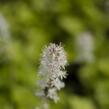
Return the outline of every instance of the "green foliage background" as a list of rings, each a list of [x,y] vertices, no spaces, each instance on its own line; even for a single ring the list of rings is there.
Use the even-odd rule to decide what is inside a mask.
[[[109,1],[107,0],[0,0],[0,12],[6,19],[9,24],[10,30],[11,35],[9,39],[5,40],[0,40],[0,109],[32,109],[39,104],[40,104],[40,100],[36,97],[34,93],[37,88],[36,84],[37,78],[37,72],[39,64],[39,61],[41,50],[45,45],[51,42],[59,43],[60,41],[63,44],[68,56],[69,65],[67,69],[70,76],[66,81],[66,87],[59,93],[60,99],[61,99],[59,103],[55,104],[51,102],[51,109],[109,109]],[[75,53],[74,39],[83,32],[90,31],[93,35],[95,39],[95,50],[94,54],[96,58],[93,63],[75,63],[76,51]],[[74,80],[72,80],[76,78],[79,83]]]

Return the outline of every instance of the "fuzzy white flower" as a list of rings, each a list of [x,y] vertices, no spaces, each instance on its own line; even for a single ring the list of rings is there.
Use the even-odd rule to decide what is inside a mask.
[[[1,37],[3,41],[8,42],[10,38],[10,34],[9,27],[8,23],[5,18],[1,13],[0,16],[0,39]]]
[[[11,37],[9,25],[5,17],[5,16],[2,15],[2,13],[0,13],[0,55],[5,53],[6,51],[7,53],[7,47],[8,49],[10,42],[11,44]]]
[[[62,46],[60,45],[62,44],[58,45],[53,43],[50,43],[50,45],[45,47],[42,54],[41,61],[39,69],[39,76],[41,80],[38,81],[38,85],[40,86],[40,94],[38,95],[41,95],[50,99],[54,100],[56,103],[59,99],[59,98],[57,94],[57,91],[64,87],[65,86],[63,81],[61,80],[66,77],[65,65],[67,64],[67,59],[66,54]]]
[[[89,63],[94,61],[94,53],[93,55],[94,49],[94,39],[92,35],[90,34],[92,33],[86,32],[83,33],[79,36],[76,37],[76,42],[75,40],[76,44],[76,47],[75,47],[77,51],[78,55],[77,56],[77,60],[82,61],[89,62]]]

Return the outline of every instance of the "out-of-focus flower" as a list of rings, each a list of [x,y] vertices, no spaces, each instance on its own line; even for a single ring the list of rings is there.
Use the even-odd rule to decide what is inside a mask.
[[[36,109],[49,109],[49,107],[48,103],[44,102],[46,103],[42,103],[42,105],[37,107],[34,108]]]
[[[105,11],[109,14],[109,0],[105,0],[104,3],[104,7]]]
[[[76,48],[75,46],[77,53],[77,60],[80,61],[89,62],[93,62],[94,60],[94,53],[93,55],[94,47],[94,40],[92,35],[90,34],[92,33],[86,32],[84,33],[83,33],[79,36],[76,37],[76,42],[75,40],[76,46]]]
[[[10,39],[11,34],[10,36],[9,26],[7,21],[3,15],[1,13],[0,15],[0,55],[4,54],[4,51],[5,53],[7,46],[8,48],[8,44],[12,41],[10,40],[11,38]]]
[[[9,27],[8,23],[5,18],[1,13],[0,16],[0,39],[1,37],[3,41],[8,42],[10,38],[10,34]]]
[[[54,102],[56,102],[60,99],[59,98],[57,94],[57,90],[58,91],[62,88],[64,87],[64,82],[62,82],[62,79],[66,77],[65,65],[67,64],[67,59],[66,54],[62,46],[60,45],[56,45],[58,44],[51,43],[48,47],[46,46],[43,51],[41,59],[41,61],[39,69],[39,74],[40,80],[38,82],[39,88],[40,86],[40,90],[38,94],[40,96],[41,96],[54,100]]]

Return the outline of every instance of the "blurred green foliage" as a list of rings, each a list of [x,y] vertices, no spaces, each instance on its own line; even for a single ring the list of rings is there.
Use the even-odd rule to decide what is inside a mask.
[[[0,0],[0,14],[3,15],[9,26],[10,32],[9,38],[4,40],[3,39],[4,35],[0,34],[0,109],[33,109],[40,103],[39,99],[35,95],[35,91],[37,88],[36,83],[37,79],[37,75],[41,50],[44,46],[50,42],[54,42],[57,43],[62,42],[67,52],[68,56],[69,65],[67,69],[70,76],[66,81],[66,87],[60,93],[61,98],[59,103],[55,104],[51,102],[51,109],[109,109],[109,1],[107,0]],[[89,31],[93,34],[95,45],[95,50],[94,52],[95,58],[94,62],[90,63],[84,62],[75,62],[75,60],[77,53],[75,50],[75,38],[82,33]],[[81,67],[74,68],[76,64]],[[77,80],[76,82],[75,77]]]

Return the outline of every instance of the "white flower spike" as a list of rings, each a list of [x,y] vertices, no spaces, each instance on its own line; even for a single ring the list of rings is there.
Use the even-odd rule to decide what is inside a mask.
[[[59,98],[57,94],[57,90],[58,91],[65,86],[63,81],[61,80],[66,77],[66,74],[65,67],[67,64],[67,57],[65,52],[62,46],[60,45],[62,44],[58,45],[53,43],[49,43],[51,44],[47,47],[47,46],[43,49],[42,58],[41,56],[41,61],[39,69],[39,76],[41,80],[38,81],[38,85],[40,86],[40,91],[39,95],[53,100],[55,102],[56,102],[60,99]]]

